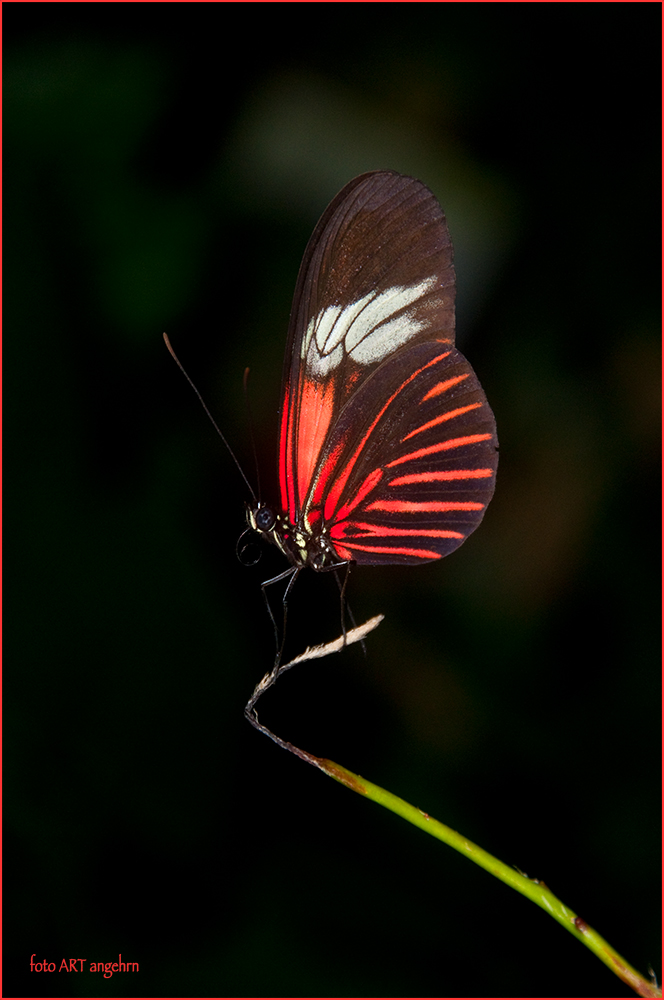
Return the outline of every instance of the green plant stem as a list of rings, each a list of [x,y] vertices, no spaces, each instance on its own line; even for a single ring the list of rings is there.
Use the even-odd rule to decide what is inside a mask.
[[[255,706],[261,694],[274,683],[281,673],[298,663],[329,655],[365,638],[384,618],[378,615],[359,626],[354,628],[333,642],[310,648],[287,664],[275,666],[256,687],[245,711],[248,720],[258,729],[278,744],[359,794],[363,795],[452,847],[541,907],[585,945],[626,984],[642,997],[661,997],[662,993],[654,981],[646,978],[631,966],[595,931],[580,917],[557,898],[542,881],[532,879],[502,862],[461,835],[400,798],[329,760],[317,757],[281,739],[260,723],[256,715]]]
[[[608,943],[581,918],[554,895],[543,882],[529,878],[491,855],[458,833],[402,799],[331,761],[307,755],[309,762],[340,783],[399,815],[409,822],[452,847],[541,907],[585,945],[624,982],[642,997],[661,997],[662,993],[655,983],[646,978],[625,961]]]

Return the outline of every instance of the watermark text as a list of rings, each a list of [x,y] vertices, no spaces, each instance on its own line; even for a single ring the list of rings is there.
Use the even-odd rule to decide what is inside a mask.
[[[120,953],[116,962],[103,962],[89,961],[85,958],[62,958],[58,963],[45,959],[37,960],[37,954],[33,953],[30,960],[30,971],[35,973],[50,972],[68,972],[81,973],[86,971],[94,973],[102,973],[104,978],[111,978],[114,973],[131,972],[140,972],[138,962],[124,962]]]

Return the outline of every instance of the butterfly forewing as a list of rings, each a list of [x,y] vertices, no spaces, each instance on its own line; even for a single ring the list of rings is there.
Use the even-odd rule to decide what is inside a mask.
[[[280,430],[280,480],[283,506],[293,523],[298,520],[328,435],[344,406],[371,374],[401,347],[436,338],[454,343],[454,274],[451,244],[443,214],[433,194],[420,182],[388,171],[356,177],[332,202],[317,225],[304,256],[295,293],[286,352]]]
[[[496,424],[476,375],[464,357],[454,347],[454,274],[451,244],[443,212],[431,192],[418,181],[389,171],[359,176],[342,190],[324,213],[308,245],[299,274],[292,311],[284,370],[279,459],[282,508],[301,539],[312,538],[312,548],[356,563],[418,563],[442,557],[460,545],[478,525],[493,493],[497,460]],[[296,559],[304,561],[302,542]]]

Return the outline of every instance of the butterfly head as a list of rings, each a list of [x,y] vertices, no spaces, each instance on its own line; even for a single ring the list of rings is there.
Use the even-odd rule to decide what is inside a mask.
[[[279,548],[296,566],[302,563],[297,557],[297,550],[293,551],[292,534],[283,516],[278,513],[271,507],[260,501],[252,505],[247,504],[246,515],[248,526],[259,535]]]
[[[255,508],[247,507],[247,519],[251,528],[261,534],[269,534],[274,527],[277,520],[277,515],[270,507],[265,504],[259,502]]]

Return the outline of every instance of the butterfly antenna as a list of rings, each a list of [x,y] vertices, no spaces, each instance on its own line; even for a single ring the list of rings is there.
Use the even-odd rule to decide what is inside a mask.
[[[246,367],[244,373],[243,380],[244,396],[251,443],[253,453],[256,477],[258,497],[261,495],[260,473],[254,434],[254,425],[248,390],[248,380],[250,369]]]
[[[256,503],[256,495],[241,466],[238,460],[203,399],[201,394],[184,368],[174,351],[166,333],[164,331],[163,336],[164,341],[169,352],[194,391],[213,426],[230,454],[251,494],[252,498]]]

